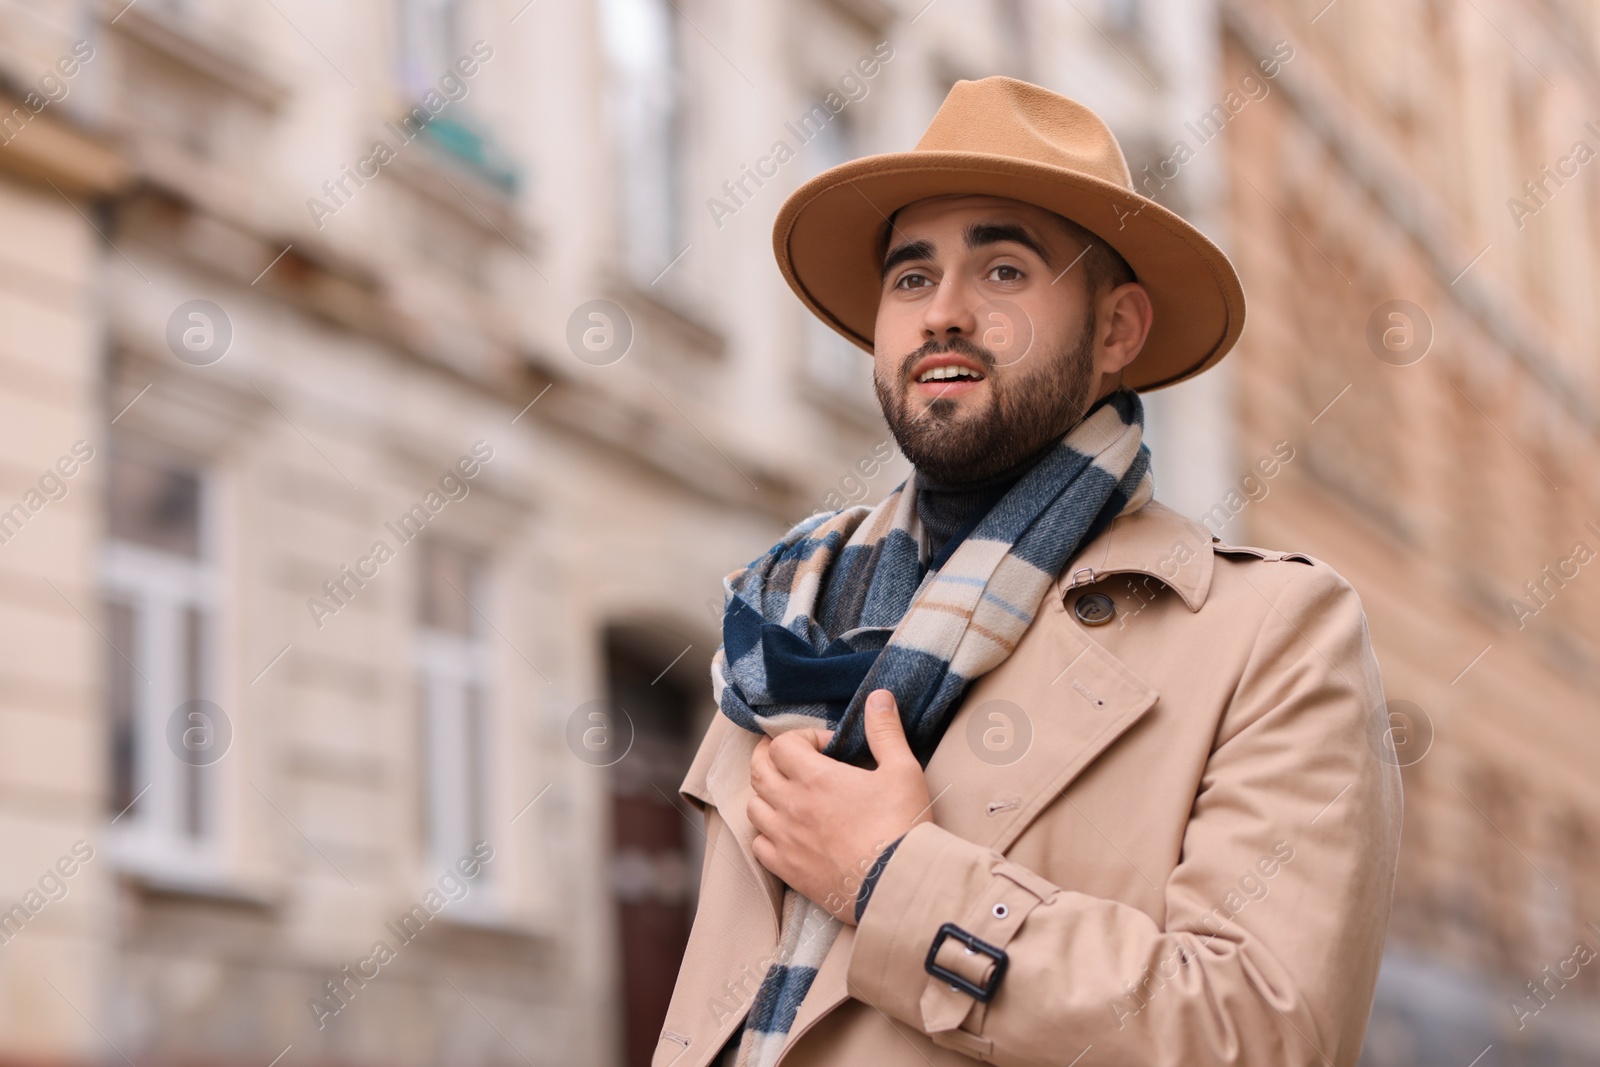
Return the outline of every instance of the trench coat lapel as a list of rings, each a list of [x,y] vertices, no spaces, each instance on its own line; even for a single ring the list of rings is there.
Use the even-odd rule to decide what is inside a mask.
[[[754,794],[749,771],[751,757],[761,735],[736,726],[724,730],[724,738],[709,768],[706,778],[706,796],[715,807],[737,844],[738,856],[724,858],[743,864],[765,898],[771,929],[771,940],[777,941],[784,885],[780,879],[765,868],[754,856],[752,842],[757,833],[747,814],[747,806]]]

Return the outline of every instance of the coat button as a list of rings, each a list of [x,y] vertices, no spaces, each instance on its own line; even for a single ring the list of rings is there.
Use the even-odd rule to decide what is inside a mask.
[[[1112,620],[1115,613],[1115,605],[1110,597],[1101,593],[1086,593],[1076,600],[1074,610],[1077,617],[1084,625],[1095,626],[1103,625]]]

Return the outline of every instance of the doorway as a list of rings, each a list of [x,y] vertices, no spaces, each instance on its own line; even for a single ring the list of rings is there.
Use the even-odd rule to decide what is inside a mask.
[[[648,1067],[656,1048],[691,927],[703,844],[699,832],[699,815],[677,793],[697,746],[705,714],[695,715],[698,703],[709,702],[708,688],[688,684],[693,648],[674,664],[684,645],[649,631],[614,626],[605,633],[605,658],[609,699],[619,730],[632,732],[627,754],[611,766],[611,884],[618,924],[619,978],[626,1067]]]

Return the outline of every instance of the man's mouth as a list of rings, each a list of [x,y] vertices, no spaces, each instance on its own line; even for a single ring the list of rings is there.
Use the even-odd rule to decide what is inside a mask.
[[[947,365],[932,368],[919,375],[916,380],[920,383],[935,381],[957,380],[980,381],[984,377],[980,372],[974,371],[967,367]]]
[[[984,371],[973,361],[963,356],[948,354],[939,354],[926,357],[913,368],[913,381],[921,394],[928,398],[955,397],[978,388],[987,379]]]

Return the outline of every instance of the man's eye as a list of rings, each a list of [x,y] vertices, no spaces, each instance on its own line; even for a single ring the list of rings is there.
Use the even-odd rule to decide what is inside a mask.
[[[1019,280],[1024,276],[1020,269],[1011,265],[998,265],[990,270],[990,275],[993,280],[1005,282]]]
[[[915,272],[910,272],[897,279],[894,288],[911,289],[924,287],[931,282],[926,276]]]

